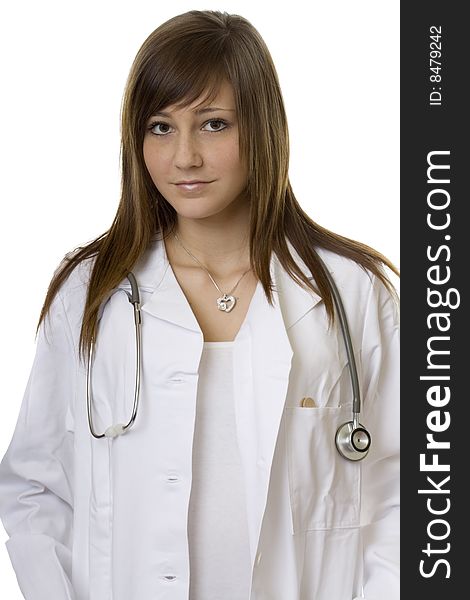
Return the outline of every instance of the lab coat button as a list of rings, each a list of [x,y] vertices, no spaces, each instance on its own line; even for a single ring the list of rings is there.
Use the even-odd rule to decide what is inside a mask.
[[[171,483],[178,482],[179,480],[179,478],[176,474],[172,473],[167,475],[167,481]]]
[[[176,576],[174,575],[166,575],[165,574],[164,579],[168,581],[172,581],[176,579]]]

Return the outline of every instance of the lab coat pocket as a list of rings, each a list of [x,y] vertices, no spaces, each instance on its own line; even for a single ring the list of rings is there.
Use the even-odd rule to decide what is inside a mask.
[[[336,450],[335,435],[338,427],[352,418],[352,402],[337,406],[303,407],[285,407],[289,489],[292,515],[293,533],[299,533],[311,530],[322,530],[336,528],[354,527],[359,525],[360,493],[360,463],[344,459]]]

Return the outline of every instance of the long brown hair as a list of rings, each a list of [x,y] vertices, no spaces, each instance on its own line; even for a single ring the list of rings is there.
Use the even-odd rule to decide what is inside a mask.
[[[294,280],[318,293],[324,301],[330,325],[334,319],[333,299],[324,270],[314,248],[321,247],[350,258],[376,275],[397,298],[396,292],[384,269],[384,264],[399,276],[399,271],[387,258],[367,245],[336,234],[320,226],[304,212],[295,197],[288,177],[289,143],[287,120],[277,73],[267,46],[252,24],[239,15],[209,10],[192,10],[167,20],[148,36],[135,57],[126,83],[121,110],[121,195],[117,212],[109,229],[97,238],[65,256],[51,280],[37,326],[37,332],[60,286],[81,261],[94,257],[89,281],[79,343],[80,356],[87,354],[97,334],[97,318],[100,305],[133,267],[157,234],[165,238],[174,231],[178,214],[154,185],[144,161],[143,146],[146,124],[151,116],[172,103],[185,108],[202,96],[202,104],[215,98],[222,80],[228,80],[233,87],[239,126],[240,156],[246,160],[248,167],[247,196],[250,200],[250,259],[254,274],[262,284],[269,303],[273,306],[273,288],[270,275],[271,252],[275,252],[284,268]],[[289,252],[287,238],[313,274],[316,286],[307,278]]]

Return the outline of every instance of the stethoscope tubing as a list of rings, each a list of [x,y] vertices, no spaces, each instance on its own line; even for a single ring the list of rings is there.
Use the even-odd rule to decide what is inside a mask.
[[[352,410],[353,414],[353,424],[355,428],[359,426],[359,417],[361,410],[361,398],[360,389],[354,350],[353,349],[349,326],[341,296],[333,277],[322,260],[317,253],[317,257],[323,266],[330,285],[339,318],[348,360],[353,396]]]
[[[127,424],[120,424],[109,427],[103,434],[97,434],[94,429],[93,424],[91,406],[91,396],[90,391],[91,369],[94,343],[92,342],[90,346],[90,352],[88,357],[86,390],[87,388],[87,408],[90,431],[93,436],[97,439],[105,437],[114,437],[124,432],[132,426],[135,421],[138,411],[140,392],[142,342],[142,322],[140,308],[141,300],[138,286],[134,273],[128,272],[127,277],[131,285],[131,294],[124,289],[130,303],[133,304],[136,342],[136,366],[135,371],[136,375],[135,379],[133,408],[131,417]]]

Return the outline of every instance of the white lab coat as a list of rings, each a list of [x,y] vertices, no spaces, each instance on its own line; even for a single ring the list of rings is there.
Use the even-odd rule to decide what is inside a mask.
[[[204,342],[202,332],[168,262],[163,242],[156,240],[134,270],[142,298],[142,381],[140,409],[133,429],[118,438],[93,439],[87,426],[85,369],[77,359],[78,340],[91,259],[74,270],[54,301],[50,318],[41,326],[36,353],[13,438],[0,466],[0,516],[10,537],[6,544],[22,593],[29,600],[188,600],[189,570],[187,523],[199,363]],[[397,306],[383,284],[351,260],[320,250],[339,288],[349,320],[363,397],[362,422],[373,436],[371,450],[365,461],[351,462],[340,457],[333,442],[336,428],[351,417],[352,388],[340,325],[328,331],[325,309],[320,297],[294,283],[273,253],[270,270],[276,287],[274,308],[269,306],[259,282],[234,347],[234,397],[237,434],[246,494],[252,578],[251,600],[397,600],[399,596],[399,327]],[[128,422],[133,405],[135,368],[135,333],[132,306],[122,291],[114,294],[102,308],[92,380],[94,425],[100,433],[111,424]],[[303,396],[313,397],[317,407],[300,407]],[[289,248],[307,274],[307,268],[289,242]],[[118,286],[131,290],[126,278]]]

